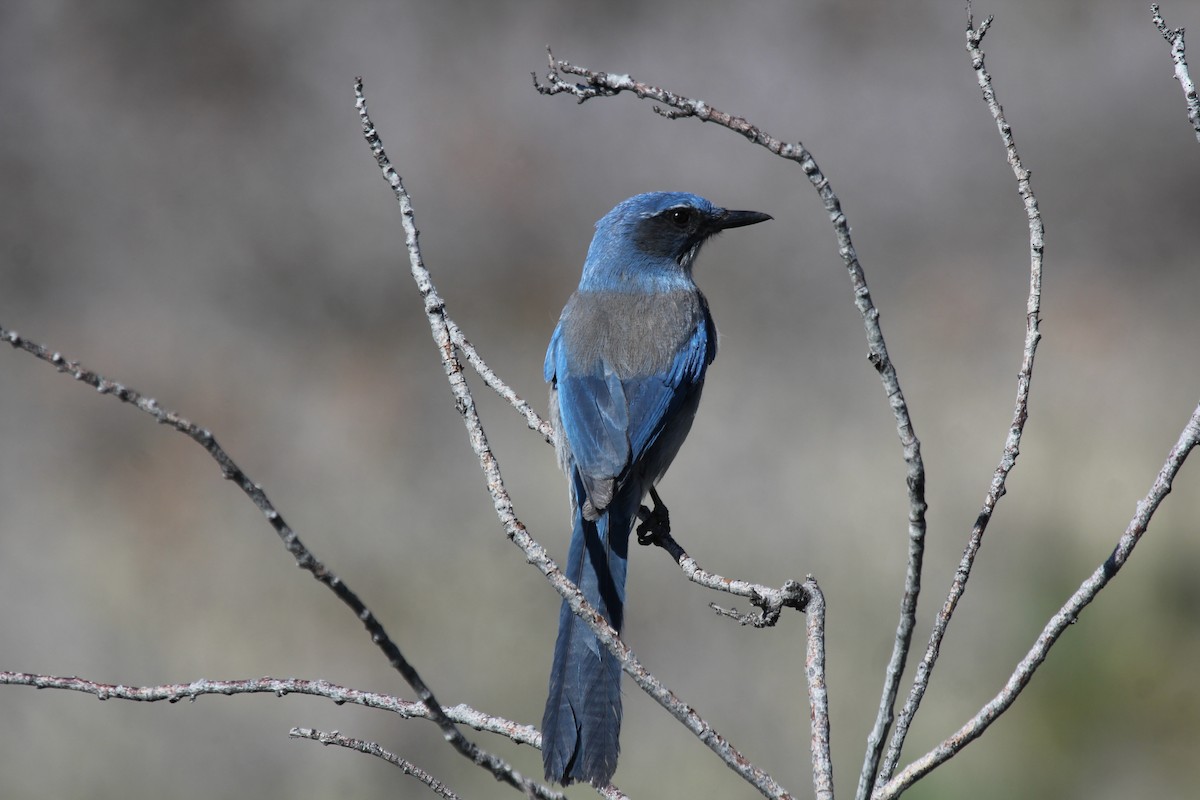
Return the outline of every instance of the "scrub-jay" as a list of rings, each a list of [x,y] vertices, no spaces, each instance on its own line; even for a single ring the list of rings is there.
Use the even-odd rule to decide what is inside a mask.
[[[671,463],[688,432],[699,403],[705,372],[716,355],[717,335],[705,298],[693,280],[692,267],[703,242],[720,231],[772,219],[764,212],[725,210],[694,194],[656,192],[634,196],[618,204],[597,223],[577,291],[568,300],[550,342],[544,365],[559,463],[568,476],[574,525],[566,567],[566,575],[618,633],[622,628],[628,540],[644,498]],[[621,711],[619,663],[563,601],[542,726],[544,767],[547,779],[564,784],[583,780],[598,786],[607,784],[616,768]]]

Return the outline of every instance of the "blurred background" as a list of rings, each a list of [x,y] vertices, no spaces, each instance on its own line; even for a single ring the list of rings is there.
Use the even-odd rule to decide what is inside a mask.
[[[695,428],[662,488],[679,538],[706,568],[772,585],[813,572],[827,592],[834,758],[840,793],[852,793],[893,637],[904,569],[907,512],[901,451],[825,212],[799,169],[715,126],[662,120],[631,95],[579,105],[531,89],[549,43],[559,57],[696,96],[811,149],[844,202],[928,466],[928,556],[915,650],[921,651],[997,461],[1011,417],[1028,285],[1028,230],[1013,178],[964,49],[962,3],[768,2],[750,4],[487,2],[41,2],[0,6],[0,322],[210,427],[317,555],[361,594],[445,703],[464,703],[526,723],[539,723],[560,599],[502,534],[448,390],[408,268],[397,207],[362,140],[351,84],[361,73],[378,130],[413,196],[425,258],[452,314],[497,372],[541,410],[543,348],[577,277],[595,221],[624,196],[672,188],[775,215],[773,223],[728,234],[706,247],[696,270],[723,336]],[[1044,214],[1047,241],[1042,341],[1024,444],[912,734],[906,760],[922,754],[990,700],[1051,615],[1111,550],[1200,396],[1199,151],[1167,51],[1143,2],[980,3],[998,16],[984,49]],[[191,441],[5,347],[0,373],[0,668],[139,685],[268,675],[306,677],[411,697],[348,611],[293,563],[257,510]],[[1200,742],[1200,464],[1188,463],[1129,565],[1070,630],[1014,708],[979,741],[910,792],[911,798],[1191,797]],[[287,738],[293,724],[379,741],[472,798],[514,795],[449,751],[433,725],[303,697],[246,696],[149,705],[0,687],[0,795],[6,798],[431,796],[383,761]],[[728,601],[689,584],[662,552],[634,549],[626,639],[647,665],[755,762],[800,796],[811,791],[801,616],[759,632],[714,616],[706,603]],[[653,702],[628,685],[619,785],[635,797],[756,797]],[[565,484],[549,448],[475,379],[481,411],[521,520],[561,560],[569,534]],[[538,752],[472,733],[527,774],[541,775]],[[1194,4],[1166,3],[1167,23],[1200,29]]]

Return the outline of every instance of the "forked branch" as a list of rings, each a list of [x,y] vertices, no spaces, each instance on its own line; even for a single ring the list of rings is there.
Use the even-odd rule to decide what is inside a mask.
[[[576,615],[585,622],[638,686],[698,737],[732,769],[767,798],[789,798],[794,797],[772,777],[749,761],[690,706],[679,698],[646,669],[597,610],[586,601],[577,586],[570,582],[541,545],[531,537],[518,517],[482,425],[456,349],[444,302],[437,291],[422,258],[412,203],[401,178],[392,165],[367,110],[361,77],[355,83],[356,99],[364,136],[385,180],[392,190],[400,208],[411,273],[423,300],[425,312],[458,410],[463,419],[471,445],[476,454],[498,517],[508,536],[524,553],[527,561],[543,574]]]
[[[537,92],[547,95],[563,94],[575,97],[580,103],[599,97],[610,97],[626,92],[661,103],[653,111],[669,119],[691,118],[719,125],[780,157],[798,164],[819,195],[835,231],[838,248],[851,282],[855,303],[862,317],[867,337],[869,361],[879,373],[897,428],[907,472],[908,516],[908,561],[898,623],[875,724],[870,735],[859,788],[864,791],[871,783],[893,715],[894,705],[910,648],[919,594],[926,528],[925,471],[920,447],[894,365],[890,359],[877,312],[838,197],[812,155],[800,142],[784,143],[742,117],[726,113],[702,101],[692,99],[624,75],[591,70],[554,57],[548,49],[549,69],[543,84],[535,73],[532,78]],[[582,78],[582,83],[563,80],[563,74]]]
[[[218,443],[212,433],[174,412],[161,408],[155,399],[119,382],[111,380],[48,348],[0,325],[0,340],[43,361],[103,394],[113,396],[190,438],[206,450],[219,466],[224,477],[237,485],[264,514],[287,550],[299,566],[328,588],[353,611],[389,662],[413,689],[447,740],[460,754],[491,772],[496,778],[527,794],[538,790],[539,785],[524,778],[502,759],[483,750],[465,737],[445,714],[431,690],[368,607],[343,581],[312,554],[269,499],[260,485],[253,481]]]
[[[873,794],[873,800],[891,800],[933,769],[947,761],[985,731],[1015,700],[1047,657],[1050,649],[1086,607],[1122,568],[1145,532],[1155,512],[1170,491],[1174,479],[1187,456],[1200,442],[1200,405],[1197,405],[1146,496],[1137,505],[1135,513],[1112,553],[1082,584],[1046,625],[1031,648],[1013,671],[1002,690],[957,731],[930,751],[910,764]]]
[[[1017,460],[1028,413],[1029,398],[1035,357],[1041,336],[1039,328],[1041,303],[1044,233],[1039,207],[1030,183],[1031,174],[1022,164],[1010,126],[996,97],[991,78],[985,66],[981,44],[993,19],[988,16],[976,29],[969,2],[966,46],[984,100],[998,129],[1008,162],[1016,178],[1017,188],[1028,221],[1029,235],[1029,288],[1026,306],[1026,330],[1011,424],[1006,436],[999,463],[995,469],[981,509],[972,530],[947,596],[935,619],[926,651],[920,663],[908,698],[899,716],[887,754],[876,778],[876,787],[886,783],[895,771],[906,736],[926,690],[950,621],[965,590],[986,530],[996,505],[1006,492],[1006,481]]]

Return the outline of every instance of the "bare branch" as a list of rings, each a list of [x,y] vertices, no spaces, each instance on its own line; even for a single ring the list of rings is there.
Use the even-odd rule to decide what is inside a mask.
[[[294,727],[289,732],[289,736],[296,738],[305,738],[327,745],[336,745],[378,757],[390,763],[425,784],[438,796],[452,800],[458,800],[459,796],[427,772],[408,761],[386,750],[376,743],[343,736],[338,731],[327,732],[314,729]]]
[[[831,730],[825,674],[825,598],[815,578],[809,574],[804,585],[808,600],[806,612],[807,626],[806,674],[810,703],[811,735],[811,751],[815,800],[834,800],[834,790],[831,752]]]
[[[443,316],[452,342],[460,351],[489,387],[506,400],[521,414],[525,417],[529,428],[541,434],[547,443],[553,445],[554,432],[550,423],[544,419],[491,369],[482,358],[457,325],[443,310]]]
[[[329,589],[352,610],[370,634],[372,640],[430,710],[431,718],[439,725],[448,741],[461,753],[475,763],[486,766],[497,778],[523,791],[528,791],[531,784],[501,759],[483,751],[464,737],[451,720],[446,717],[432,692],[387,633],[373,613],[349,587],[310,552],[272,504],[260,485],[252,481],[217,442],[211,432],[158,405],[156,400],[120,383],[108,379],[63,356],[0,326],[0,339],[52,365],[76,379],[135,407],[190,438],[204,448],[218,464],[225,478],[235,483],[265,515],[296,563]]]
[[[567,579],[542,546],[532,538],[515,513],[513,504],[479,418],[470,389],[466,382],[446,316],[445,304],[434,286],[422,259],[411,201],[400,176],[393,167],[367,111],[361,77],[355,83],[356,100],[365,138],[385,179],[391,188],[400,207],[412,275],[424,302],[424,308],[458,410],[463,419],[471,445],[479,460],[496,513],[508,536],[524,553],[527,560],[543,574],[576,615],[585,622],[638,686],[696,735],[733,770],[769,798],[792,798],[791,794],[765,772],[751,763],[708,723],[643,667],[641,663],[594,607],[587,603],[579,589]]]
[[[709,604],[718,613],[738,620],[740,624],[761,628],[772,627],[777,623],[785,606],[804,612],[809,596],[805,585],[791,579],[778,589],[742,580],[732,579],[704,570],[683,548],[666,529],[657,531],[650,537],[639,537],[639,544],[658,546],[668,553],[680,567],[687,578],[697,584],[710,589],[749,599],[762,612],[758,614],[744,614]]]
[[[880,322],[850,234],[850,227],[838,198],[810,152],[799,142],[786,144],[744,119],[721,111],[704,102],[633,80],[630,76],[595,71],[556,59],[548,49],[549,71],[543,85],[535,74],[532,79],[537,92],[548,95],[567,94],[576,97],[580,103],[596,97],[612,97],[624,91],[664,104],[653,109],[667,119],[693,118],[723,126],[778,156],[798,164],[820,196],[835,230],[840,254],[849,275],[857,307],[863,319],[869,350],[868,359],[878,372],[896,422],[907,473],[909,554],[899,619],[875,725],[870,735],[859,786],[860,798],[869,790],[893,714],[895,701],[911,643],[919,594],[926,528],[925,471],[920,447],[894,365],[889,357]],[[584,78],[584,83],[573,83],[562,79],[561,73]]]
[[[430,711],[423,703],[399,699],[394,696],[362,691],[320,680],[261,678],[225,681],[201,679],[189,683],[137,687],[96,682],[76,677],[62,677],[25,673],[0,671],[0,685],[22,685],[42,689],[62,689],[94,695],[101,700],[117,699],[139,702],[162,702],[175,703],[181,700],[195,701],[199,697],[207,695],[273,694],[279,697],[296,694],[324,697],[340,705],[349,704],[394,712],[405,718],[432,719]],[[541,735],[536,728],[482,712],[464,704],[444,708],[441,712],[454,722],[485,732],[499,734],[517,743],[541,748]],[[564,795],[534,783],[531,787],[532,796],[548,800],[564,800]],[[603,796],[618,800],[626,796],[615,790]]]
[[[1191,77],[1185,55],[1185,28],[1168,29],[1157,4],[1151,4],[1152,20],[1157,29],[1170,46],[1176,78],[1184,92],[1189,120],[1196,133],[1197,140],[1200,141],[1200,99],[1197,94],[1197,89]]]
[[[267,677],[226,681],[201,679],[188,683],[137,687],[96,682],[77,677],[62,677],[16,672],[0,671],[0,685],[23,685],[41,689],[62,689],[94,695],[101,700],[117,699],[141,702],[162,702],[175,703],[181,700],[195,701],[200,696],[269,693],[280,697],[296,694],[324,697],[340,705],[348,704],[390,711],[406,718],[433,719],[428,709],[422,702],[399,699],[395,696],[362,691],[321,680],[281,679]],[[518,743],[540,748],[541,737],[536,728],[482,712],[463,704],[442,708],[443,714],[454,722],[468,726],[480,731],[498,734]]]
[[[1193,412],[1144,499],[1138,503],[1135,513],[1112,553],[1083,583],[1046,625],[1034,644],[1017,666],[1001,691],[955,733],[929,752],[909,765],[899,774],[876,791],[872,800],[885,800],[896,797],[916,781],[950,758],[983,733],[1015,700],[1031,679],[1033,674],[1047,657],[1050,649],[1070,625],[1076,621],[1082,611],[1112,579],[1126,562],[1147,528],[1154,513],[1170,491],[1174,479],[1187,456],[1200,442],[1200,404]]]
[[[1041,335],[1039,330],[1044,242],[1044,231],[1037,201],[1030,184],[1030,172],[1024,168],[1018,153],[1010,126],[997,99],[985,66],[981,43],[993,19],[988,16],[976,29],[969,2],[966,43],[984,100],[997,125],[1028,221],[1030,250],[1030,279],[1026,310],[1026,332],[1012,420],[1003,448],[1001,459],[993,474],[989,488],[954,577],[947,597],[935,620],[925,655],[920,663],[908,698],[898,718],[890,746],[876,780],[876,787],[886,782],[895,771],[909,726],[921,703],[949,623],[965,589],[984,534],[996,504],[1005,493],[1006,480],[1019,455],[1020,444],[1028,414],[1028,402],[1035,356]]]

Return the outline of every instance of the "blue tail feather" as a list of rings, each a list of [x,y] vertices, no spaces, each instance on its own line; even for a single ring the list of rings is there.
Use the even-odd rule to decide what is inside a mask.
[[[547,779],[565,784],[578,780],[600,786],[608,784],[617,765],[621,719],[620,665],[564,600],[561,608],[559,626],[551,670],[549,694],[542,723],[544,767]],[[641,498],[626,490],[596,521],[585,520],[577,507],[566,571],[566,576],[580,588],[586,598],[619,633],[622,627],[628,542]]]

